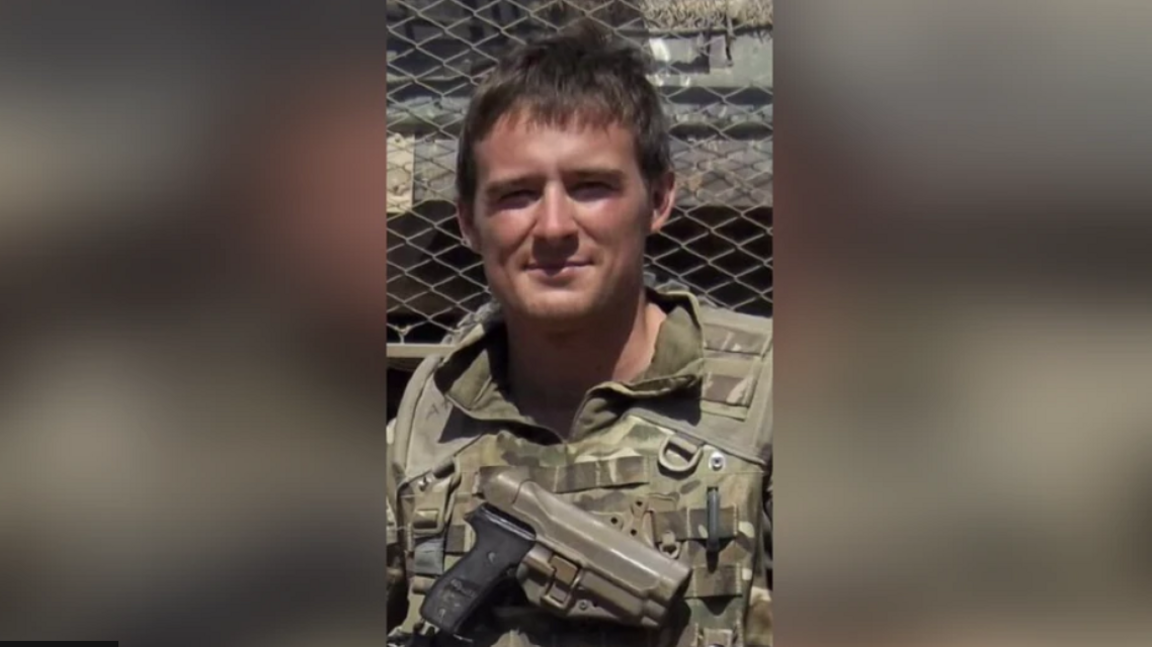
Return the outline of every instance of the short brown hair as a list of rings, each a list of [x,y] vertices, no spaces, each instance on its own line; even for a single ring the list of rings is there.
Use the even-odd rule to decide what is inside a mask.
[[[631,129],[641,172],[650,184],[672,169],[668,139],[668,128],[659,93],[647,79],[648,61],[641,50],[590,21],[582,21],[559,33],[518,47],[501,60],[478,87],[469,106],[462,129],[457,157],[456,189],[459,199],[466,204],[472,204],[477,182],[477,172],[474,151],[476,143],[484,139],[501,118],[513,111],[522,111],[536,123],[563,126],[577,120],[584,125],[603,126],[618,124]]]

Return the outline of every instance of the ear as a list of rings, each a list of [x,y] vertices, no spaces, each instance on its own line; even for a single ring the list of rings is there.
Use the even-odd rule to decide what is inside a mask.
[[[651,185],[653,216],[650,226],[649,234],[654,234],[661,230],[668,220],[675,205],[676,185],[675,173],[667,172]]]
[[[473,206],[458,199],[456,206],[456,215],[461,234],[466,247],[473,251],[478,252],[476,233],[474,223],[474,213]]]

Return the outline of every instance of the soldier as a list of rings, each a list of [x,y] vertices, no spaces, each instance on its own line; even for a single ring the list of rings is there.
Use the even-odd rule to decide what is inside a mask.
[[[675,190],[667,124],[641,52],[593,27],[582,25],[518,49],[499,62],[474,95],[462,129],[457,166],[458,220],[467,245],[479,254],[496,304],[455,337],[450,354],[425,360],[413,376],[389,430],[389,579],[391,640],[397,644],[550,645],[767,646],[771,642],[770,551],[771,321],[709,306],[687,291],[647,286],[644,271],[645,237],[660,230],[672,213]],[[546,610],[515,578],[488,596],[458,637],[432,627],[419,612],[434,582],[471,550],[477,538],[468,516],[482,504],[485,479],[508,468],[619,531],[625,541],[639,541],[682,564],[689,575],[657,628],[622,622],[579,620]],[[579,559],[566,583],[579,582]]]

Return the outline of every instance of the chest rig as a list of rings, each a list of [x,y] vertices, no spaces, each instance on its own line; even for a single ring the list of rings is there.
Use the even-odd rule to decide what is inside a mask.
[[[654,647],[764,647],[771,645],[771,617],[767,582],[765,500],[771,448],[771,321],[718,310],[701,309],[704,349],[703,377],[698,389],[679,397],[636,402],[607,429],[567,443],[551,442],[526,434],[513,423],[474,420],[449,403],[430,378],[439,360],[427,359],[417,371],[403,399],[394,432],[392,459],[404,476],[397,486],[399,540],[404,548],[409,611],[400,631],[409,632],[419,624],[419,607],[433,582],[473,547],[476,537],[464,517],[481,503],[479,484],[495,470],[514,470],[621,531],[655,547],[691,569],[682,599],[660,630],[645,630],[601,623],[570,623],[530,606],[496,606],[479,627],[478,645],[650,645]],[[556,562],[546,595],[561,596],[578,575],[579,565]]]

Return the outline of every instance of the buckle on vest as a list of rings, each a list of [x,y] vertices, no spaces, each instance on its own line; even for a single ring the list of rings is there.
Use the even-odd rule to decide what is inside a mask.
[[[552,576],[547,587],[540,599],[559,610],[563,610],[569,605],[579,570],[578,566],[557,555],[553,555],[549,562],[552,569]]]
[[[670,473],[677,474],[689,473],[695,469],[700,460],[702,453],[702,446],[696,445],[676,435],[669,435],[660,446],[658,452],[658,464]]]
[[[730,629],[702,629],[701,640],[699,644],[703,647],[733,647],[734,643],[734,632]]]
[[[563,612],[573,604],[573,597],[581,571],[580,566],[558,555],[538,543],[527,554],[517,570],[516,577],[522,584],[530,602],[540,607],[550,607]]]
[[[452,505],[457,487],[461,479],[460,473],[454,469],[454,464],[448,464],[422,476],[413,482],[413,510],[411,523],[413,539],[419,539],[439,535],[444,532],[448,517],[448,511]]]
[[[675,533],[666,530],[659,538],[659,548],[664,554],[673,559],[678,559],[681,551],[681,545],[677,540]]]

